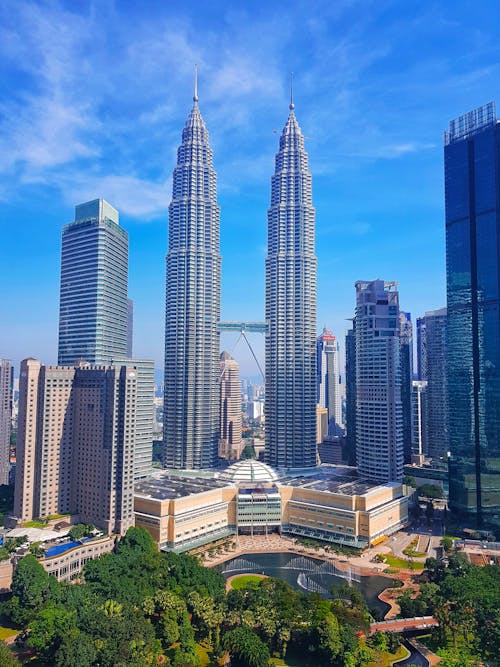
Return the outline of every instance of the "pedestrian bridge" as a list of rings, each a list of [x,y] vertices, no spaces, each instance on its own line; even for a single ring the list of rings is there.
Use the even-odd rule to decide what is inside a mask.
[[[423,630],[434,627],[439,625],[438,621],[432,616],[426,616],[422,617],[416,617],[404,619],[396,619],[372,623],[370,626],[370,636],[376,632],[389,632],[402,633],[417,630]]]

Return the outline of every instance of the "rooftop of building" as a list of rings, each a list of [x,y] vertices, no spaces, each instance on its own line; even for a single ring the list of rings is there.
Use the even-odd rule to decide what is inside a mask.
[[[293,474],[280,478],[280,483],[285,486],[299,487],[317,491],[321,491],[348,496],[361,495],[368,494],[382,486],[398,487],[399,483],[379,483],[364,479],[359,476],[355,468],[346,466],[330,465],[322,465],[311,469],[311,474]]]
[[[157,470],[149,477],[137,482],[135,486],[135,495],[156,500],[167,500],[190,496],[220,488],[238,486],[242,490],[249,488],[257,488],[268,494],[271,488],[276,490],[280,485],[332,493],[346,496],[367,495],[383,487],[400,487],[398,483],[379,483],[361,478],[354,467],[327,464],[311,468],[276,471],[265,463],[251,459],[236,462],[223,471],[209,470],[186,471],[182,470]]]
[[[275,470],[268,465],[260,461],[253,459],[247,459],[238,461],[230,466],[219,475],[219,478],[236,484],[247,483],[257,484],[262,483],[274,483],[278,481],[278,476]]]
[[[174,499],[194,495],[215,489],[225,487],[229,485],[228,481],[217,479],[213,476],[205,476],[202,471],[192,471],[191,474],[183,474],[183,471],[175,471],[161,470],[153,473],[150,477],[141,480],[136,483],[134,491],[135,495],[158,500],[163,500]]]

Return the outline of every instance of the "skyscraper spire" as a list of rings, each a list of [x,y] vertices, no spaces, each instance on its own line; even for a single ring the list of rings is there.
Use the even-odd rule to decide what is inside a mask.
[[[195,469],[212,467],[216,464],[219,427],[219,338],[221,263],[219,247],[219,210],[216,197],[216,174],[213,167],[213,157],[206,126],[197,103],[197,67],[195,67],[194,106],[186,121],[177,155],[177,163],[173,175],[173,192],[169,212],[168,250],[166,261],[165,378],[164,409],[164,463],[166,467]]]
[[[198,103],[198,67],[196,63],[194,66],[194,88],[193,101],[195,104]]]
[[[291,72],[290,77],[290,102],[289,107],[290,111],[294,111],[295,106],[293,98],[293,72]]]
[[[266,384],[265,407],[266,431],[266,462],[277,467],[297,468],[316,465],[316,300],[317,260],[315,254],[315,211],[312,204],[312,179],[308,167],[308,157],[304,147],[304,138],[293,111],[293,85],[291,81],[290,113],[280,138],[279,149],[275,159],[275,172],[272,177],[271,204],[268,210],[268,251],[266,261],[266,319],[269,323],[269,331],[266,337]]]

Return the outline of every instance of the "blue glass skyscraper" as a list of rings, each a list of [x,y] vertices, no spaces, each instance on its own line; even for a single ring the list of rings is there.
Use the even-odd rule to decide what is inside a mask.
[[[500,124],[496,119],[494,103],[489,103],[450,122],[449,129],[445,134],[444,160],[445,166],[448,332],[447,361],[450,457],[450,508],[455,512],[475,518],[479,525],[493,523],[500,525],[500,214]]]
[[[119,212],[103,199],[98,199],[75,206],[75,221],[64,226],[62,236],[59,336],[58,365],[72,365],[78,360],[85,360],[92,364],[109,364],[113,357],[125,357],[127,353],[127,302],[128,280],[128,234],[119,224]]]

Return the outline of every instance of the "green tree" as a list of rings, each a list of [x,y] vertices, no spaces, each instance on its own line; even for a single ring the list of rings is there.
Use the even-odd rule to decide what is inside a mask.
[[[49,576],[34,556],[30,554],[20,560],[14,572],[11,587],[12,597],[8,606],[12,620],[16,623],[23,625],[33,619],[36,615],[49,600],[52,593],[56,591],[58,587],[57,581]]]
[[[35,620],[31,622],[27,641],[28,645],[46,656],[53,655],[68,632],[74,627],[75,621],[75,613],[66,610],[60,607],[49,607],[39,612]]]
[[[454,544],[452,538],[448,536],[444,536],[441,540],[441,545],[445,553],[448,554],[452,552]]]
[[[230,631],[226,634],[223,641],[225,648],[229,651],[231,658],[231,665],[234,667],[268,667],[270,656],[268,648],[256,634],[249,628],[243,626]]]
[[[4,641],[0,641],[0,665],[3,667],[18,667],[20,664],[16,657],[13,654]]]
[[[97,650],[93,641],[89,635],[73,627],[63,638],[54,656],[54,663],[55,667],[92,667],[96,664],[97,654]]]
[[[418,493],[419,497],[425,497],[433,499],[439,499],[444,497],[443,491],[439,486],[431,484],[424,484],[418,487]]]
[[[129,552],[151,554],[157,551],[156,545],[148,531],[142,528],[131,527],[119,543],[117,549],[117,554],[131,553]]]

